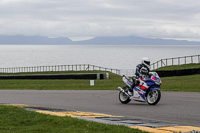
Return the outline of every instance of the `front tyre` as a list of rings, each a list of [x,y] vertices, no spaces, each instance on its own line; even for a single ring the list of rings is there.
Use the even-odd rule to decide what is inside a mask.
[[[119,101],[124,104],[126,104],[130,102],[131,101],[130,97],[125,94],[124,93],[120,91],[119,94]],[[126,91],[128,88],[126,87],[122,88]]]
[[[160,90],[158,90],[152,89],[154,90],[150,90],[147,95],[147,103],[150,105],[156,105],[159,101],[161,97],[161,95]]]

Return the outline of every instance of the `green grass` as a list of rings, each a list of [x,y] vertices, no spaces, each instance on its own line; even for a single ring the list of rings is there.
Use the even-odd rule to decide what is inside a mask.
[[[16,107],[6,106],[0,105],[0,132],[3,133],[55,133],[105,133],[143,133],[142,131],[135,129],[133,129],[123,126],[110,125],[106,124],[91,122],[69,117],[61,117],[42,114],[35,112],[31,111],[27,111],[21,108]]]
[[[94,80],[95,84],[94,86],[90,86],[90,80],[0,80],[0,90],[28,90],[114,90],[119,86],[124,86],[121,76],[111,73],[108,74],[110,75],[108,80]],[[165,77],[161,78],[162,82],[161,89],[163,91],[177,91],[196,92],[200,92],[200,75],[191,75],[189,76],[183,76]],[[74,73],[82,73],[80,72],[46,72],[44,73],[25,73],[26,74],[55,74]],[[102,73],[102,71],[90,71],[90,73],[94,72],[95,73],[99,72]],[[88,71],[84,72],[88,74]],[[24,73],[20,73],[20,74],[24,74]]]
[[[179,65],[170,66],[167,66],[163,67],[153,70],[154,71],[168,70],[176,70],[187,69],[200,68],[200,63],[195,64],[195,63],[191,64]]]
[[[166,77],[161,78],[162,81],[161,90],[166,91],[176,91],[193,92],[200,92],[200,74],[196,74],[198,75],[182,76]]]
[[[96,80],[94,81],[95,85],[94,86],[90,86],[90,80],[75,80],[71,79],[67,80],[0,80],[0,90],[3,89],[7,89],[30,90],[30,89],[33,90],[112,90],[116,89],[119,85],[123,85],[122,79],[121,76],[114,74],[109,72],[109,79],[107,80]],[[14,75],[30,74],[57,74],[76,73],[98,73],[96,72],[102,73],[102,71],[86,71],[76,72],[72,71],[74,72],[53,72],[35,73],[18,73]]]
[[[166,77],[161,78],[162,82],[161,90],[168,91],[177,91],[194,92],[200,92],[200,76],[198,73],[197,75],[183,76]],[[191,64],[179,65],[172,66],[168,66],[159,68],[153,71],[170,70],[176,70],[187,69],[200,68],[200,63],[195,64],[195,63]]]

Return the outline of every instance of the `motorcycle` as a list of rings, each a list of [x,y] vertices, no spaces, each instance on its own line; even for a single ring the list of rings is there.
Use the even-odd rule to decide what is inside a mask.
[[[120,87],[118,87],[119,93],[119,101],[124,104],[126,104],[130,102],[132,100],[144,102],[146,102],[150,105],[156,105],[159,101],[161,97],[160,88],[160,86],[162,83],[160,78],[156,72],[149,72],[149,76],[147,77],[139,77],[138,79],[139,83],[132,89],[133,82],[134,81],[123,75],[123,77],[122,79],[126,86],[122,88]],[[130,91],[131,89],[132,91]],[[131,94],[129,93],[131,92]]]

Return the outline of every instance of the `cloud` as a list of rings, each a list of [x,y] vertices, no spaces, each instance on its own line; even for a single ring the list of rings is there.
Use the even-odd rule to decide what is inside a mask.
[[[85,37],[108,36],[122,36],[133,35],[145,37],[162,38],[174,38],[194,40],[198,40],[200,37],[200,1],[194,0],[125,0],[127,1],[118,0],[49,0],[0,0],[0,34],[7,35],[39,35],[53,37]]]

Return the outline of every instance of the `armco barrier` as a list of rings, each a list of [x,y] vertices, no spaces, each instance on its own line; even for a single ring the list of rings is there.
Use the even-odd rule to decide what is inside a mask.
[[[196,74],[200,74],[200,68],[193,68],[195,69],[190,69],[176,70],[170,70],[156,71],[160,77],[164,77],[177,76],[192,75]]]
[[[109,73],[82,73],[80,74],[50,74],[52,75],[48,74],[34,75],[2,75],[1,74],[0,79],[6,80],[7,79],[108,79],[109,77]]]

